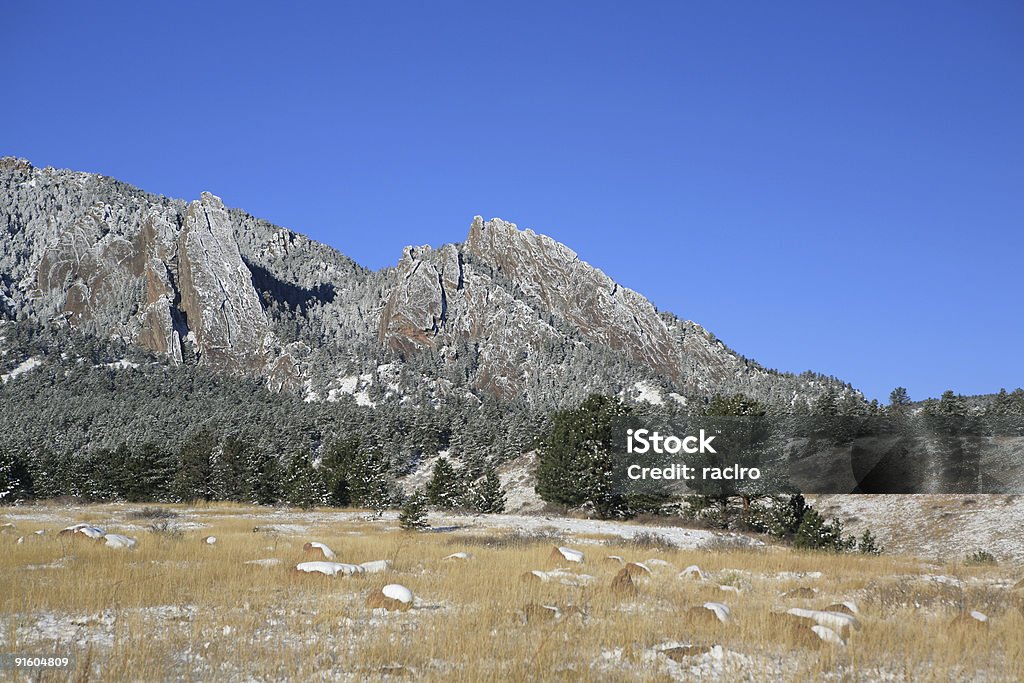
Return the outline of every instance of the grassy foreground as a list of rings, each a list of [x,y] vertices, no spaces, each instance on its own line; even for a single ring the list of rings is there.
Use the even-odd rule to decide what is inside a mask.
[[[364,521],[355,516],[217,505],[204,508],[179,508],[168,529],[149,529],[154,520],[132,519],[132,506],[40,508],[36,517],[1,513],[0,551],[0,652],[76,656],[71,672],[0,672],[0,680],[257,680],[373,680],[407,676],[428,680],[793,680],[1024,681],[1024,590],[1016,589],[1023,568],[925,564],[912,558],[801,554],[775,547],[758,551],[675,549],[638,546],[618,537],[538,537],[496,527],[486,532],[401,532],[390,522]],[[857,605],[861,629],[850,632],[846,645],[832,645],[774,615],[792,607],[820,609],[845,599]],[[295,563],[313,559],[302,552],[305,541],[326,542],[343,562],[392,561],[385,573],[334,577],[294,573]],[[90,522],[139,539],[135,549],[117,550],[89,540],[56,536],[59,529],[73,522]],[[401,583],[417,595],[414,608],[401,613],[366,607],[367,595],[388,583]],[[553,545],[567,545],[586,553],[584,565],[566,564],[546,582],[523,580],[524,572],[554,569]],[[645,563],[652,573],[635,577],[636,595],[611,591],[610,585],[622,566],[607,555]],[[711,600],[729,605],[733,619],[725,623],[686,611]],[[950,623],[971,609],[986,614],[989,622]],[[689,565],[698,565],[706,578],[678,576]],[[472,554],[469,560],[443,559],[460,550]]]

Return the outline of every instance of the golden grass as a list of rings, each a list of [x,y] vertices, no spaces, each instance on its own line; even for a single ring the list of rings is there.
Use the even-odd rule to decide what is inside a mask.
[[[862,680],[887,676],[905,680],[1024,680],[1024,597],[1010,589],[1020,576],[1020,568],[925,565],[912,558],[806,554],[777,549],[760,552],[638,549],[600,535],[600,545],[566,537],[566,543],[587,553],[586,563],[566,571],[594,576],[588,585],[522,581],[519,576],[533,569],[552,570],[552,541],[517,538],[488,547],[483,538],[460,533],[403,533],[373,521],[334,521],[332,515],[214,505],[180,511],[170,525],[204,524],[176,535],[145,530],[148,520],[128,520],[129,506],[40,509],[54,518],[47,522],[20,521],[0,536],[0,638],[3,652],[76,655],[72,680],[372,680],[407,675],[426,680],[669,680],[703,675],[728,680]],[[842,600],[855,600],[863,627],[850,635],[848,647],[821,646],[773,615],[790,607],[824,608]],[[294,574],[294,564],[306,560],[301,546],[310,539],[327,543],[343,563],[391,559],[391,572],[350,577]],[[134,550],[114,550],[87,540],[55,536],[63,525],[84,520],[140,539]],[[407,612],[374,611],[365,605],[367,597],[387,583],[402,583],[417,595],[417,607]],[[609,590],[620,564],[601,561],[611,553],[636,563],[656,558],[672,564],[633,574],[637,596]],[[687,610],[707,601],[725,602],[733,611],[731,623],[687,617]],[[950,624],[964,610],[980,610],[990,618],[988,627]],[[677,577],[679,570],[694,563],[710,575],[707,581]],[[781,593],[800,587],[817,589],[812,598],[781,598]],[[442,560],[460,549],[473,553],[469,561]],[[244,564],[265,557],[282,560],[275,567]],[[546,619],[543,604],[560,608],[558,619]],[[727,654],[720,661],[705,650],[716,644]],[[780,573],[822,572],[821,578],[776,575]],[[65,680],[66,674],[49,673],[40,680]],[[302,523],[309,531],[273,528]],[[211,534],[219,540],[212,546],[202,543]],[[740,593],[720,590],[720,585],[734,586]],[[939,574],[962,582],[929,578]]]

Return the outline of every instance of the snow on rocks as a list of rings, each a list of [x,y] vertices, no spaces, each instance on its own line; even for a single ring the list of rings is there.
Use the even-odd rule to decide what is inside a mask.
[[[822,578],[823,573],[819,571],[807,572],[797,572],[783,571],[776,574],[775,578],[780,581],[792,580],[809,579],[816,580]]]
[[[137,543],[136,539],[120,534],[105,534],[102,539],[106,546],[115,549],[133,548]]]
[[[366,602],[367,606],[376,609],[383,609],[389,611],[408,611],[413,605],[414,595],[410,589],[400,584],[388,584],[382,588],[371,593],[367,598]]]
[[[642,576],[648,576],[652,573],[649,567],[642,563],[630,562],[625,565],[622,571],[626,572],[631,578]]]
[[[391,564],[389,560],[378,560],[372,561],[364,562],[357,566],[362,568],[365,573],[378,573],[386,571],[390,568]]]
[[[705,573],[696,565],[690,565],[678,574],[678,578],[685,579],[696,579],[702,581],[706,579]]]
[[[726,592],[730,592],[734,593],[738,595],[742,593],[741,589],[735,586],[729,585],[719,585],[718,587],[720,591]]]
[[[678,663],[681,663],[688,658],[699,656],[712,651],[713,648],[719,646],[705,645],[683,645],[681,646],[668,647],[664,649],[658,650],[659,653]]]
[[[832,604],[826,607],[825,611],[844,613],[854,617],[859,615],[859,610],[856,604],[851,601],[844,601]]]
[[[297,564],[295,568],[297,571],[307,573],[318,573],[329,576],[360,574],[365,573],[366,570],[360,565],[326,561],[311,561]]]
[[[105,535],[105,531],[97,527],[87,524],[76,524],[63,529],[57,534],[63,536],[73,536],[80,535],[90,539],[97,540],[101,538]]]
[[[719,602],[705,602],[703,608],[711,611],[721,623],[728,623],[731,619],[731,609],[726,605]]]
[[[575,574],[566,570],[560,569],[556,569],[551,571],[532,570],[521,575],[520,579],[525,582],[544,583],[555,582],[570,586],[579,586],[586,585],[593,581],[595,577],[585,574]]]
[[[472,554],[465,552],[455,552],[443,558],[445,560],[468,560],[472,558]]]
[[[205,538],[203,542],[208,545],[212,545],[216,544],[217,540],[217,538],[213,536],[209,536]]]
[[[822,641],[833,645],[844,646],[846,645],[846,641],[832,629],[826,626],[820,624],[816,624],[811,627],[811,631]]]
[[[861,627],[858,621],[854,616],[842,612],[838,612],[798,608],[792,608],[787,610],[787,614],[806,619],[810,619],[820,625],[828,627],[840,633],[851,630],[857,630]]]
[[[336,558],[335,552],[325,544],[318,542],[306,542],[303,546],[304,553],[313,554],[328,560],[332,560]]]
[[[558,563],[567,562],[581,564],[584,562],[584,553],[567,547],[559,547],[557,546],[552,549],[550,556],[551,561]]]
[[[609,555],[604,558],[605,561],[611,563],[621,565],[625,564],[625,560],[622,556],[614,555]]]

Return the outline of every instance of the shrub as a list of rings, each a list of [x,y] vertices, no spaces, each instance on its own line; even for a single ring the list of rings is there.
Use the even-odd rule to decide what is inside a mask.
[[[979,549],[967,556],[967,564],[978,565],[995,565],[998,563],[996,557],[985,549]]]
[[[146,506],[139,510],[132,511],[127,514],[127,518],[131,520],[149,520],[172,519],[179,517],[178,513],[170,509],[160,507]]]

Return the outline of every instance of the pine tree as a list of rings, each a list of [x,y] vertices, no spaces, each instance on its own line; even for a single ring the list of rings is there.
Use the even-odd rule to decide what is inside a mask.
[[[324,480],[328,493],[328,504],[337,507],[347,507],[352,505],[352,495],[349,480],[351,467],[360,450],[360,443],[357,437],[348,437],[332,444],[324,455],[321,465]]]
[[[500,479],[494,467],[488,467],[484,477],[479,483],[475,492],[474,508],[479,512],[489,514],[502,514],[505,510],[505,494],[501,487]]]
[[[175,473],[171,486],[171,494],[180,501],[209,500],[213,499],[213,470],[211,458],[214,447],[213,439],[208,431],[200,431],[188,440],[179,451]]]
[[[232,435],[226,438],[212,464],[212,473],[214,496],[219,500],[227,500],[239,502],[248,502],[252,500],[252,481],[248,469],[248,465],[250,445],[239,437]]]
[[[380,448],[371,448],[358,451],[349,469],[348,482],[352,505],[373,510],[379,514],[392,505],[392,482],[388,467],[388,462]]]
[[[436,462],[433,469],[432,477],[426,486],[425,490],[427,502],[445,510],[449,510],[459,506],[462,501],[464,493],[460,476],[447,458],[441,457]]]
[[[304,454],[297,454],[291,458],[285,480],[286,500],[288,504],[304,508],[309,508],[324,505],[328,497],[327,490],[319,471]]]
[[[31,475],[23,460],[18,455],[0,452],[0,504],[6,505],[18,503],[33,497],[33,483]]]
[[[625,500],[613,491],[611,484],[613,435],[613,421],[628,414],[629,409],[617,399],[594,395],[585,399],[577,409],[556,412],[552,417],[551,425],[541,444],[538,454],[536,492],[545,501],[573,507],[591,503],[600,517],[612,517],[621,514],[625,508]]]
[[[262,505],[273,505],[280,502],[283,495],[281,478],[281,466],[279,458],[275,455],[269,455],[253,449],[248,455],[246,467],[248,483],[248,487],[251,491],[251,502]]]
[[[422,530],[428,528],[426,505],[426,497],[422,492],[418,492],[407,498],[403,505],[399,515],[399,522],[402,529],[409,530]]]

